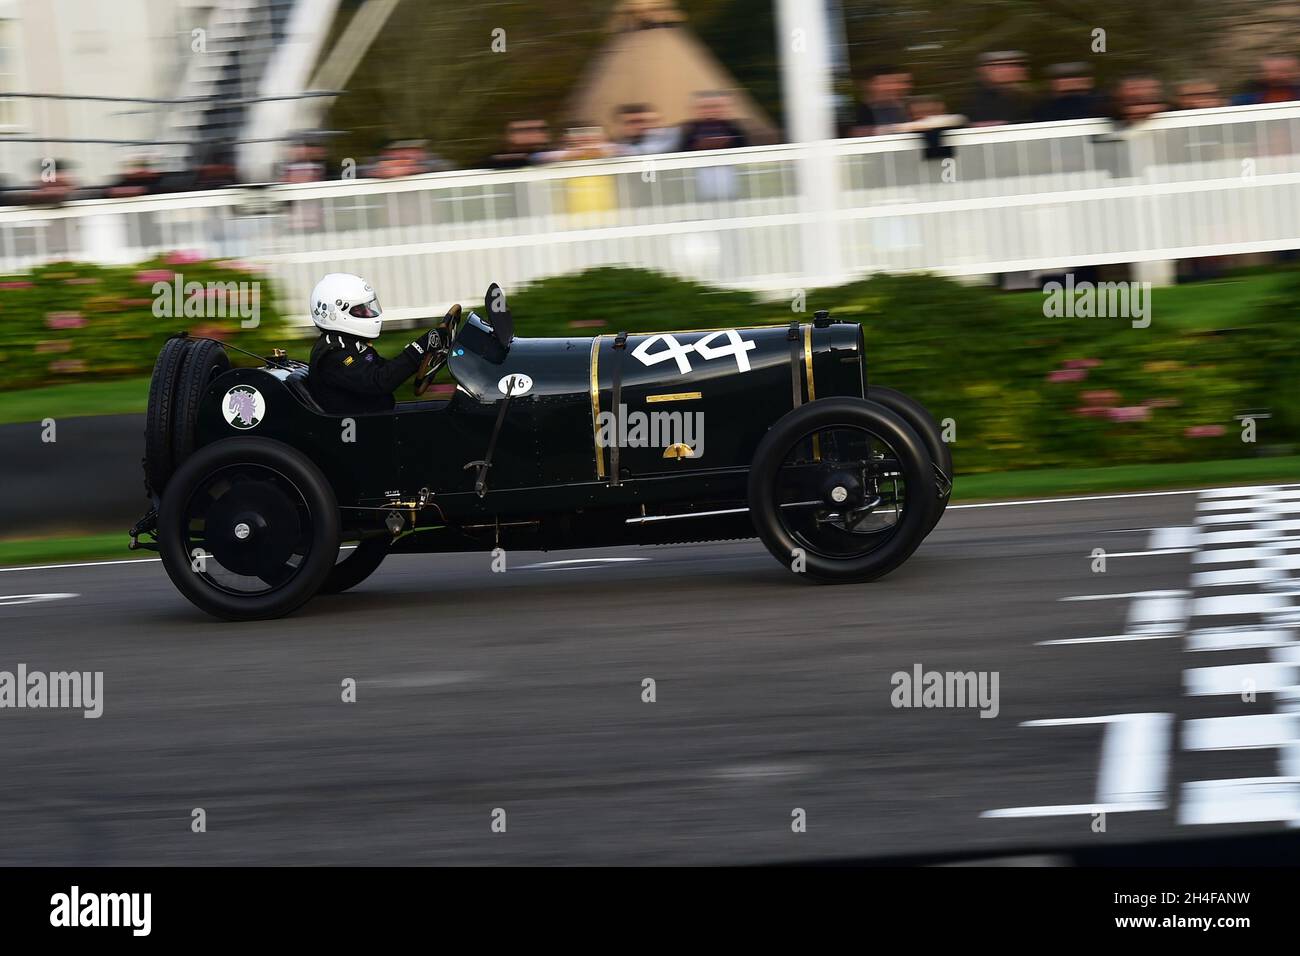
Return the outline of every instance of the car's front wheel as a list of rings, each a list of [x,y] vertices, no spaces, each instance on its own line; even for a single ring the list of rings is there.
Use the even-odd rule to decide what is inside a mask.
[[[913,552],[929,531],[936,489],[934,468],[924,442],[901,416],[877,403],[845,396],[811,402],[786,414],[771,427],[756,450],[749,477],[749,511],[757,534],[778,561],[821,582],[857,582],[873,580],[899,567]]]
[[[943,439],[940,426],[925,406],[915,399],[897,390],[882,386],[870,385],[867,390],[866,398],[895,412],[909,424],[926,445],[937,473],[938,492],[932,504],[933,510],[929,523],[930,531],[938,523],[948,504],[952,489],[953,463],[950,449]]]
[[[338,506],[330,484],[314,464],[294,448],[270,439],[230,438],[205,446],[188,459],[170,480],[158,511],[158,542],[163,565],[178,590],[195,605],[213,615],[230,620],[268,619],[291,613],[316,594],[334,567],[339,547]]]

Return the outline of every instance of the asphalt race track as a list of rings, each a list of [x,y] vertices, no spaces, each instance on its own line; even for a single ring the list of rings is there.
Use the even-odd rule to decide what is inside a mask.
[[[282,622],[217,623],[183,601],[155,562],[0,572],[0,669],[104,671],[103,717],[65,710],[0,710],[0,864],[122,864],[749,863],[1017,853],[1237,835],[1293,836],[1300,816],[1300,654],[1300,485],[1255,488],[954,508],[905,568],[875,585],[822,587],[799,581],[752,542],[575,553],[509,554],[507,573],[492,573],[489,555],[396,557],[351,594],[317,600]],[[982,719],[977,708],[894,708],[892,674],[922,670],[998,672],[998,716]],[[357,680],[357,702],[341,702],[343,679]],[[193,809],[205,810],[207,832],[191,832]],[[791,832],[794,808],[806,811],[806,833]],[[493,809],[505,810],[506,832],[492,832]],[[655,702],[642,702],[643,678],[655,680]],[[1107,551],[1105,572],[1092,571],[1095,548]]]

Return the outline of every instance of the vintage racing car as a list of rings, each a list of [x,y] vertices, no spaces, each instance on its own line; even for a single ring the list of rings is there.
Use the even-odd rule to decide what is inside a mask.
[[[494,284],[482,315],[452,307],[447,320],[455,335],[445,361],[456,388],[450,400],[423,400],[437,367],[428,356],[415,381],[416,398],[386,413],[327,415],[312,397],[309,368],[278,350],[258,367],[233,367],[221,341],[177,335],[168,340],[158,356],[150,388],[145,440],[146,487],[154,506],[131,531],[131,547],[156,548],[174,585],[199,608],[226,619],[268,619],[291,612],[318,593],[338,593],[366,579],[389,553],[577,548],[759,537],[779,562],[822,583],[877,579],[905,562],[940,518],[950,493],[951,457],[934,420],[920,404],[896,391],[866,384],[863,329],[820,312],[811,320],[785,326],[567,338],[514,338],[514,319]]]

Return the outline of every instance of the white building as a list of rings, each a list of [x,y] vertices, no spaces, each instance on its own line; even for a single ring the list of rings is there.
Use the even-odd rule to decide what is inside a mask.
[[[0,0],[0,171],[9,186],[32,184],[46,159],[70,163],[77,181],[99,185],[117,176],[126,161],[146,157],[172,170],[214,159],[214,149],[245,167],[249,160],[233,141],[282,137],[293,132],[296,110],[245,102],[270,95],[293,97],[305,89],[339,5],[338,0]],[[268,176],[279,150],[266,144],[256,153],[260,168],[242,170],[258,179]]]

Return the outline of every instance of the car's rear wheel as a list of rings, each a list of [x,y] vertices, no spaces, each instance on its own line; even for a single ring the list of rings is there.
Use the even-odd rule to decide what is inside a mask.
[[[757,534],[778,561],[823,583],[871,581],[899,567],[913,552],[928,532],[936,488],[934,471],[924,442],[904,419],[886,407],[861,399],[846,397],[814,401],[786,414],[769,430],[756,451],[749,478],[749,511]]]
[[[162,494],[175,469],[173,446],[173,424],[178,382],[188,353],[194,344],[193,340],[183,337],[172,337],[165,342],[156,360],[150,383],[145,425],[145,452],[143,462],[147,489],[154,495]]]
[[[390,540],[386,538],[370,538],[359,541],[356,547],[342,554],[338,562],[334,565],[318,593],[323,594],[336,594],[344,592],[361,583],[374,572],[388,555]]]
[[[943,439],[939,424],[923,404],[902,392],[888,387],[872,385],[867,388],[867,399],[882,405],[900,415],[925,443],[937,472],[936,479],[940,491],[935,498],[929,528],[933,529],[942,516],[948,504],[952,488],[953,462],[949,445]]]
[[[230,438],[202,447],[177,470],[163,495],[158,520],[158,543],[164,567],[178,590],[195,605],[213,615],[230,620],[273,619],[296,610],[319,590],[334,566],[339,544],[338,508],[332,488],[316,466],[301,453],[284,444],[265,438]]]

